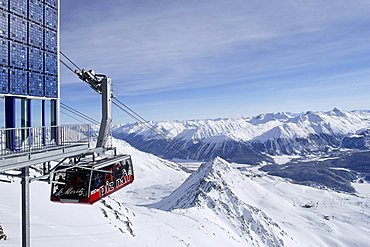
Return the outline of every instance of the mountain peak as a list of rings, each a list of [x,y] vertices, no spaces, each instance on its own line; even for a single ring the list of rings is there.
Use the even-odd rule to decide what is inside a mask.
[[[167,211],[168,210],[189,208],[202,205],[201,201],[205,200],[207,193],[214,189],[220,191],[222,187],[227,186],[228,182],[234,179],[238,179],[243,180],[243,176],[226,161],[219,157],[217,157],[213,160],[202,164],[197,171],[192,174],[181,186],[170,195],[154,206]]]
[[[206,215],[216,215],[221,220],[229,223],[230,227],[235,229],[246,242],[251,246],[285,246],[282,239],[286,234],[276,222],[275,222],[262,211],[248,203],[240,197],[258,197],[258,194],[254,194],[259,186],[254,184],[243,176],[237,169],[232,167],[231,164],[221,158],[217,157],[212,161],[205,163],[194,173],[177,189],[169,196],[153,206],[166,211],[179,210],[188,210],[196,208]]]
[[[214,174],[212,173],[216,172],[229,172],[233,169],[229,163],[223,159],[219,157],[216,157],[213,161],[209,161],[209,162],[203,164],[200,168],[200,170],[203,170],[207,172],[204,175]],[[223,175],[220,173],[219,173],[216,175],[220,177]]]
[[[343,117],[346,116],[346,113],[343,111],[335,107],[334,109],[329,112],[329,114],[334,115],[339,117]]]
[[[253,124],[263,124],[267,123],[271,121],[278,120],[282,121],[287,120],[292,117],[291,114],[290,114],[286,112],[277,112],[275,113],[268,113],[260,114],[252,118],[251,118],[250,122]]]

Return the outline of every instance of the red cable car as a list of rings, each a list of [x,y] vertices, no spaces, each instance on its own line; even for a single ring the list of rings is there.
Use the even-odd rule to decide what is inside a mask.
[[[133,166],[131,158],[129,155],[120,155],[110,159],[104,159],[94,162],[83,163],[76,165],[60,165],[53,173],[51,195],[51,201],[55,202],[85,204],[92,204],[132,183],[134,179]]]

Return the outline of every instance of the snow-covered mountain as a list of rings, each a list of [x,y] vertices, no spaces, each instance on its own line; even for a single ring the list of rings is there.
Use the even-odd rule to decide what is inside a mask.
[[[167,158],[188,158],[198,160],[210,160],[218,156],[234,162],[255,163],[269,159],[266,154],[274,155],[289,154],[305,154],[323,152],[341,146],[342,139],[361,130],[370,128],[370,111],[343,111],[336,108],[327,112],[281,113],[271,113],[250,117],[244,117],[224,119],[180,121],[150,122],[150,126],[155,126],[156,132],[146,124],[139,123],[120,125],[113,127],[116,137],[123,139],[139,149]],[[347,142],[346,148],[356,148],[356,145],[352,146]]]
[[[369,150],[370,148],[370,129],[361,129],[354,134],[343,138],[342,143],[342,147],[347,148],[354,148],[362,150]]]
[[[176,164],[139,151],[122,141],[114,140],[113,144],[118,148],[118,153],[130,153],[133,159],[136,179],[132,185],[91,206],[81,205],[56,204],[49,202],[50,184],[33,182],[31,186],[31,232],[32,246],[42,247],[47,246],[60,247],[71,246],[147,246],[151,247],[164,246],[262,246],[366,246],[370,241],[370,183],[354,184],[358,193],[354,195],[312,188],[307,186],[292,184],[288,180],[267,175],[254,166],[231,164],[219,158],[204,164],[190,176]],[[11,184],[0,184],[0,223],[7,237],[6,241],[0,240],[0,247],[20,246],[20,200],[19,196],[20,184],[16,182]]]
[[[210,219],[215,218],[222,221],[229,228],[231,232],[235,232],[250,246],[284,246],[284,239],[289,242],[289,237],[283,229],[260,209],[249,203],[251,194],[250,188],[246,187],[247,179],[239,172],[224,160],[217,158],[213,162],[209,162],[202,165],[197,172],[193,174],[177,189],[168,197],[153,206],[157,208],[164,210],[173,212],[177,210],[184,213],[182,210],[199,210],[205,215],[209,215]]]

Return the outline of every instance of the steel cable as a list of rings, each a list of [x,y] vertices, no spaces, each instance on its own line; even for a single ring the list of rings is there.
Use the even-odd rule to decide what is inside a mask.
[[[137,121],[150,129],[156,134],[165,138],[167,146],[171,149],[177,152],[175,153],[177,154],[181,154],[185,155],[186,159],[188,157],[188,153],[185,153],[181,150],[179,150],[174,147],[169,143],[169,139],[165,134],[164,132],[159,132],[159,130],[152,124],[148,121],[146,120],[131,108],[125,104],[112,94],[112,103],[117,107],[123,111]],[[73,65],[79,70],[81,71],[80,67],[71,59],[65,54],[61,51],[60,52],[63,57],[64,57]],[[72,110],[77,112],[77,113],[82,115],[94,122],[94,124],[100,125],[99,124],[96,120],[95,120],[80,112],[70,107]],[[61,60],[62,64],[68,68],[72,73],[76,74],[76,72],[69,66],[63,61]],[[119,133],[115,131],[111,131],[117,135],[119,135]],[[183,165],[177,163],[181,168],[182,166]]]

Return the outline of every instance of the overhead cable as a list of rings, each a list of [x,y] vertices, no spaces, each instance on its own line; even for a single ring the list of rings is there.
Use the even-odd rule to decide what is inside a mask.
[[[68,110],[68,111],[75,112],[73,113],[80,115],[82,119],[83,118],[95,124],[100,124],[99,122],[92,118],[77,110],[69,106],[64,103],[61,102],[61,107],[62,107]]]
[[[76,117],[75,117],[72,115],[64,111],[64,110],[65,109],[61,110],[61,113],[79,122],[83,124],[87,123],[85,122],[84,122]]]
[[[67,69],[68,69],[73,73],[75,74],[75,71],[68,65],[66,64],[68,63],[64,62],[61,58],[60,61]]]
[[[164,132],[160,132],[156,127],[148,121],[146,120],[137,113],[131,108],[125,104],[116,97],[112,95],[112,103],[117,107],[123,111],[137,121],[150,129],[154,131],[154,133],[161,136],[165,138],[165,140],[169,140],[168,139]],[[66,108],[70,108],[71,111],[74,111],[74,114],[78,114],[84,117],[89,121],[94,123],[95,124],[99,125],[100,123],[86,115],[62,103],[61,102],[61,106],[65,106]],[[60,50],[61,55],[65,58],[76,68],[81,71],[80,67],[71,59],[65,54],[61,51]],[[179,150],[175,148],[167,142],[165,143],[172,149],[179,153],[185,154],[185,157],[187,157],[187,153],[185,153],[181,150]],[[72,73],[76,74],[76,71],[74,70],[69,66],[62,60],[60,59],[61,63],[69,69]],[[112,131],[113,133],[118,134],[120,134],[114,131]]]
[[[64,57],[72,64],[79,70],[81,71],[81,68],[76,64],[71,60],[73,59],[71,59],[65,54],[61,51],[60,50],[60,54]]]

